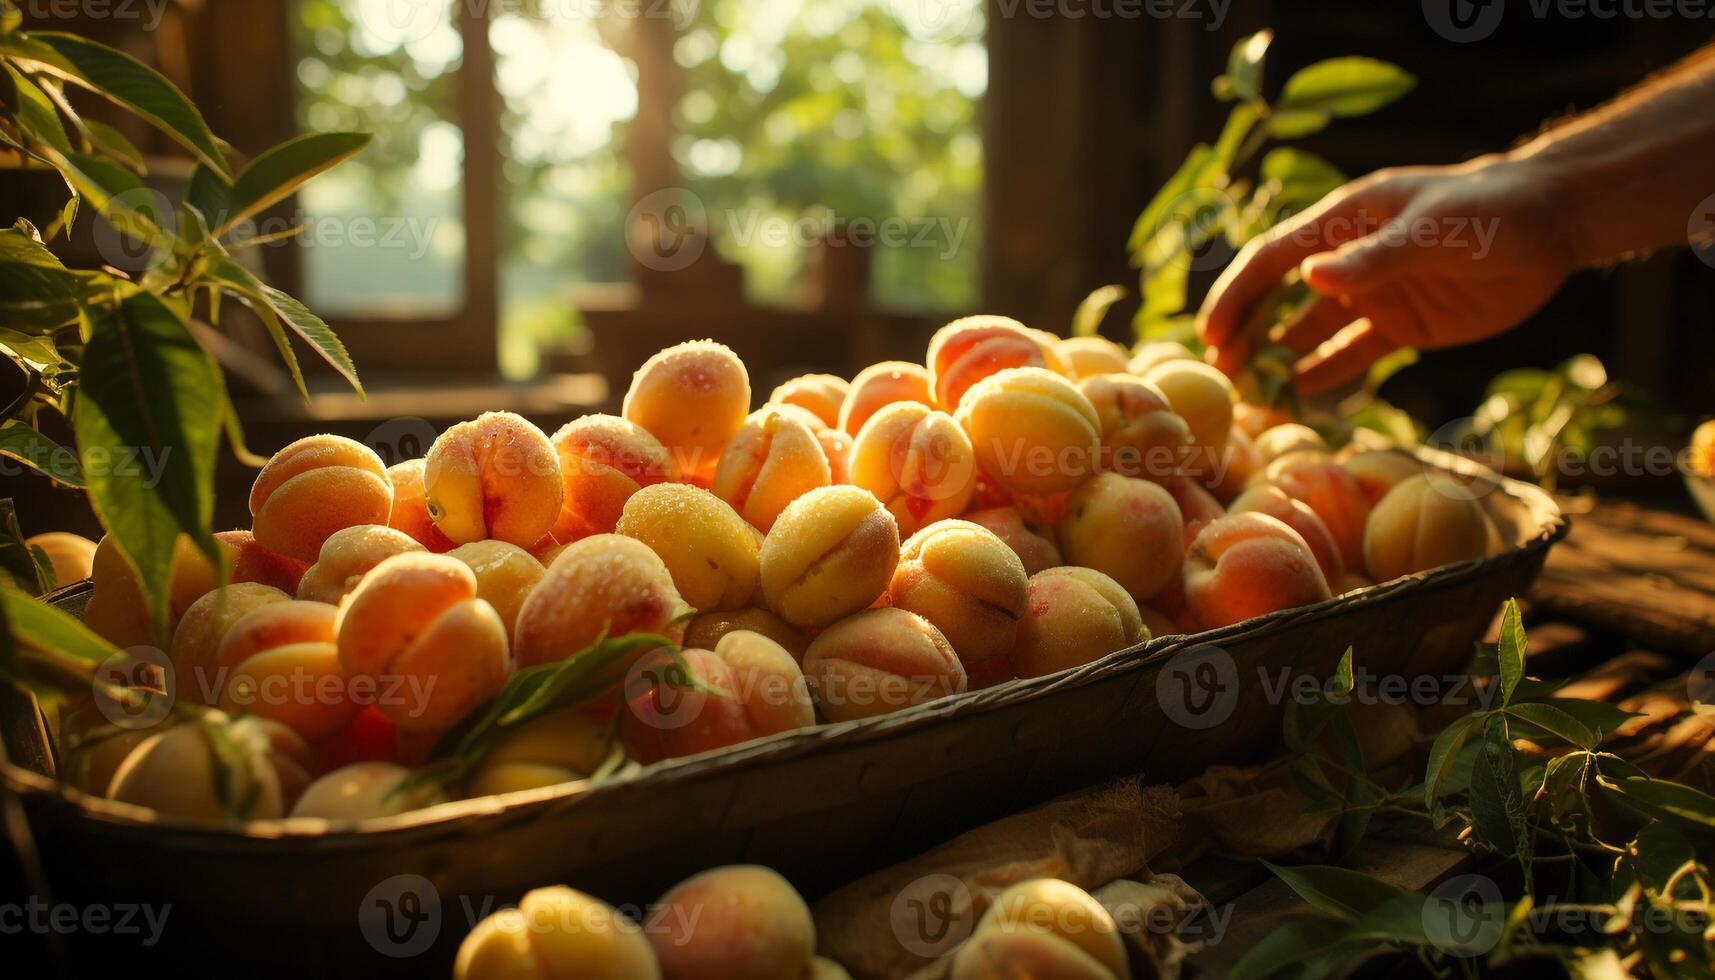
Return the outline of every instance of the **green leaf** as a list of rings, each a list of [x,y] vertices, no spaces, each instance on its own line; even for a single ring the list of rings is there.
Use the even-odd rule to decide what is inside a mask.
[[[86,119],[84,122],[95,145],[106,155],[116,159],[132,171],[140,175],[146,171],[145,159],[142,154],[123,134],[113,127],[94,119]]]
[[[41,595],[53,587],[51,565],[45,572],[31,547],[27,544],[12,499],[0,499],[0,574],[9,577],[13,586],[31,595]]]
[[[112,310],[91,311],[74,420],[78,444],[85,457],[89,501],[116,544],[136,570],[159,634],[166,641],[168,587],[177,535],[183,532],[220,568],[224,561],[210,532],[213,475],[219,440],[220,407],[208,360],[176,313],[150,292],[136,292]],[[97,467],[93,453],[107,457]]]
[[[81,489],[86,485],[81,466],[75,449],[63,446],[20,419],[7,419],[0,423],[0,456],[11,458],[64,486]]]
[[[1292,110],[1284,110],[1277,108],[1268,118],[1269,133],[1273,138],[1285,140],[1304,138],[1325,129],[1331,121],[1331,115],[1326,111],[1306,109]]]
[[[134,112],[177,141],[222,175],[230,174],[228,164],[206,122],[189,100],[166,78],[127,54],[75,35],[55,32],[34,32],[26,36],[20,34],[0,35],[0,54],[36,64]]]
[[[1549,701],[1538,701],[1510,705],[1503,710],[1510,717],[1521,720],[1538,729],[1573,746],[1587,750],[1593,750],[1599,742],[1599,737],[1575,717]],[[1531,737],[1531,733],[1519,732],[1520,737]]]
[[[356,370],[343,344],[328,325],[294,298],[263,282],[228,256],[216,253],[208,258],[204,281],[218,284],[256,308],[265,307],[287,324],[344,377],[360,395],[364,391]],[[288,361],[289,365],[295,365],[295,358]],[[282,341],[276,338],[277,347]]]
[[[236,178],[231,187],[229,213],[223,216],[205,215],[214,225],[216,235],[222,235],[239,222],[260,212],[288,196],[306,181],[361,151],[371,140],[369,133],[309,133],[274,147],[257,158]]]
[[[1229,980],[1267,980],[1278,977],[1311,979],[1339,974],[1339,968],[1348,961],[1374,950],[1375,944],[1357,932],[1351,923],[1322,917],[1307,917],[1290,921],[1263,937],[1242,955],[1228,973]]]
[[[1071,324],[1071,336],[1078,337],[1096,336],[1101,322],[1113,305],[1125,296],[1125,289],[1117,285],[1108,285],[1094,290],[1082,300],[1074,313]]]
[[[1472,777],[1471,799],[1473,827],[1481,840],[1502,855],[1518,857],[1528,886],[1530,878],[1530,856],[1532,850],[1521,783],[1506,717],[1497,713],[1486,718],[1483,730],[1481,749]]]
[[[1307,209],[1327,194],[1346,183],[1346,174],[1320,156],[1292,147],[1277,147],[1266,153],[1259,167],[1259,175],[1270,185],[1277,209],[1295,213]]]
[[[16,331],[47,332],[75,320],[79,304],[103,277],[67,269],[48,249],[26,232],[13,227],[0,232],[0,312],[7,328]]]
[[[1501,706],[1510,704],[1520,681],[1524,677],[1527,640],[1522,624],[1521,613],[1516,599],[1508,599],[1504,607],[1499,639],[1496,651],[1498,675],[1501,683]]]
[[[115,229],[132,238],[153,246],[162,247],[170,245],[173,237],[166,231],[167,223],[156,207],[156,197],[135,174],[116,164],[97,157],[81,154],[61,154],[50,149],[43,153],[69,182]]]
[[[29,137],[62,153],[73,153],[73,147],[60,117],[51,100],[36,83],[20,72],[9,63],[5,63],[5,71],[17,94],[18,100],[17,118]]]
[[[1237,105],[1232,109],[1214,146],[1209,165],[1203,170],[1202,179],[1206,184],[1212,175],[1227,174],[1239,159],[1239,154],[1259,120],[1259,113],[1255,106],[1247,102]]]
[[[75,617],[6,585],[0,583],[0,608],[14,644],[46,653],[66,656],[89,665],[99,665],[118,654],[118,649],[96,634]]]
[[[1683,829],[1706,835],[1715,834],[1715,798],[1690,786],[1670,781],[1645,777],[1627,777],[1619,780],[1617,784],[1627,801],[1662,820],[1675,824]]]
[[[232,188],[228,181],[206,166],[199,164],[194,169],[184,202],[195,208],[202,217],[204,224],[211,230],[217,226],[230,207]]]
[[[1142,267],[1142,254],[1146,245],[1158,234],[1180,202],[1180,198],[1197,186],[1213,155],[1213,149],[1206,144],[1196,144],[1176,172],[1166,181],[1135,222],[1127,246],[1134,267]]]
[[[1267,53],[1274,37],[1273,30],[1263,30],[1238,40],[1230,51],[1225,76],[1235,97],[1246,100],[1256,100],[1261,98],[1262,82]]]
[[[1626,711],[1611,703],[1593,700],[1551,697],[1541,700],[1575,719],[1592,733],[1598,743],[1616,731],[1630,719],[1639,716],[1635,713]]]
[[[1424,781],[1425,805],[1433,811],[1439,807],[1442,788],[1461,749],[1472,734],[1485,719],[1484,714],[1475,714],[1458,719],[1443,730],[1432,745]]]
[[[9,33],[16,30],[22,24],[22,10],[11,0],[0,0],[0,33]]]
[[[1404,96],[1415,87],[1416,77],[1395,65],[1366,57],[1340,57],[1315,63],[1293,74],[1283,88],[1277,107],[1282,113],[1319,112],[1335,117],[1351,117],[1371,113]]]

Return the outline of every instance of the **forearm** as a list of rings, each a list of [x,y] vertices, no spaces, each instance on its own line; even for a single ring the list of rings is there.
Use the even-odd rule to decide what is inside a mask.
[[[1715,45],[1708,46],[1672,69],[1601,108],[1556,126],[1508,155],[1536,169],[1565,196],[1568,228],[1579,263],[1588,266],[1604,265],[1633,255],[1684,243],[1694,210],[1715,192]]]

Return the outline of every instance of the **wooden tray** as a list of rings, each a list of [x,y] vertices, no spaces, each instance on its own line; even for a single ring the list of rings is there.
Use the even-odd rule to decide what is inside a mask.
[[[1460,672],[1503,600],[1525,593],[1568,526],[1550,496],[1532,486],[1502,479],[1484,500],[1513,546],[1495,556],[1440,568],[1343,597],[1189,637],[1165,636],[1073,670],[948,698],[885,717],[785,734],[715,753],[653,765],[630,777],[452,803],[395,818],[330,830],[318,822],[277,821],[230,829],[150,820],[147,812],[86,796],[20,765],[0,764],[0,782],[22,802],[55,902],[172,904],[169,922],[157,946],[141,950],[135,938],[77,939],[79,964],[244,965],[244,970],[325,976],[447,976],[457,941],[485,911],[539,884],[568,883],[618,903],[649,903],[674,882],[705,867],[734,862],[766,863],[787,875],[810,897],[996,817],[1115,775],[1145,773],[1152,782],[1185,778],[1213,761],[1240,762],[1277,748],[1285,678],[1325,679],[1348,644],[1371,675],[1444,676]],[[40,727],[1,704],[10,760],[40,758],[40,747],[18,743]],[[1475,477],[1497,479],[1462,457],[1424,450],[1424,463]]]

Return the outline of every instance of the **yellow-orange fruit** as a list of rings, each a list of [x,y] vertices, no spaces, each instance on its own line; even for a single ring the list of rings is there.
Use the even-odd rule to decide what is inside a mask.
[[[1236,424],[1230,432],[1226,448],[1221,457],[1221,465],[1218,471],[1202,478],[1210,491],[1221,502],[1230,503],[1247,488],[1264,465],[1254,446],[1252,438]]]
[[[677,480],[680,474],[670,452],[649,431],[627,419],[600,414],[585,416],[563,425],[551,438],[558,454],[564,489],[562,509],[550,533],[553,540],[563,544],[593,534],[613,532],[628,499],[643,487]]]
[[[1037,572],[1063,564],[1062,556],[1053,536],[1053,530],[1050,526],[1033,524],[1016,508],[1009,505],[970,511],[963,515],[962,519],[985,527],[1007,544],[1020,559],[1027,573],[1033,575]]]
[[[665,980],[805,980],[813,966],[815,939],[814,924],[807,906],[791,884],[773,870],[759,866],[727,866],[699,873],[669,890],[655,905],[646,929]]]
[[[812,413],[827,427],[838,427],[840,415],[850,388],[848,382],[834,375],[824,374],[806,374],[791,379],[774,388],[769,400],[770,404],[793,405],[801,407]]]
[[[766,531],[785,507],[808,491],[831,484],[831,469],[813,428],[794,413],[785,411],[778,406],[767,406],[748,417],[725,447],[713,478],[712,491],[754,526]]]
[[[345,437],[323,434],[302,438],[277,451],[258,474],[248,499],[256,542],[271,552],[305,562],[315,562],[323,542],[336,531],[351,526],[388,523],[394,496],[385,465],[371,448]]]
[[[445,555],[414,553],[387,558],[367,575],[339,610],[336,625],[339,663],[353,683],[373,684],[384,694],[375,701],[379,710],[406,732],[437,732],[450,727],[500,691],[514,667],[502,621],[491,605],[477,596],[477,579],[467,564]]]
[[[1065,565],[1038,573],[1030,578],[1025,615],[1021,618],[1012,662],[1018,677],[1037,677],[1089,663],[1149,638],[1136,603],[1125,588],[1108,576],[1093,569]]]
[[[1086,377],[1078,381],[1078,389],[1090,402],[1099,419],[1101,431],[1101,468],[1112,472],[1159,481],[1177,471],[1190,453],[1193,441],[1189,427],[1171,408],[1161,390],[1149,382],[1130,374],[1105,374]]]
[[[684,646],[713,650],[723,636],[740,630],[758,633],[778,644],[800,662],[810,639],[805,633],[766,609],[752,607],[726,611],[717,611],[700,614],[692,618],[687,625],[684,641]]]
[[[748,374],[742,362],[729,348],[709,340],[684,343],[662,350],[647,360],[635,374],[623,402],[623,416],[649,431],[673,454],[676,465],[686,477],[711,478],[724,448],[738,431],[750,409],[751,392]]]
[[[887,605],[917,613],[937,628],[953,647],[968,672],[992,658],[1008,656],[1015,643],[1018,619],[1023,615],[1029,580],[1021,560],[1005,542],[984,527],[965,521],[947,519],[924,528],[906,541],[886,596]]]
[[[258,605],[232,623],[215,652],[217,704],[228,713],[253,715],[280,723],[311,742],[324,739],[348,726],[363,704],[353,695],[339,660],[335,637],[337,610],[329,605],[313,601],[295,600]]]
[[[738,631],[723,636],[715,651],[685,648],[675,657],[670,650],[657,650],[645,655],[627,677],[626,708],[620,718],[620,731],[628,756],[644,764],[711,751],[767,736],[813,725],[816,719],[801,667],[785,649],[760,634]]]
[[[1170,361],[1187,361],[1198,362],[1198,358],[1186,347],[1178,342],[1166,341],[1155,341],[1138,344],[1133,352],[1127,368],[1129,372],[1140,377],[1145,376],[1159,364]]]
[[[393,763],[372,761],[355,763],[333,770],[318,778],[305,789],[290,813],[292,818],[316,818],[334,821],[357,821],[398,815],[443,802],[444,798],[430,785],[411,790],[400,791],[401,784],[412,774],[410,770]]]
[[[215,704],[224,683],[218,673],[218,649],[230,628],[252,611],[266,605],[288,602],[290,595],[272,587],[254,583],[235,583],[215,590],[200,598],[188,608],[171,637],[170,654],[173,667],[171,682],[175,697],[206,704]]]
[[[97,546],[95,542],[81,536],[65,532],[48,532],[31,536],[24,541],[27,547],[41,550],[46,557],[54,575],[55,587],[63,587],[90,577],[93,572],[93,561]]]
[[[1227,511],[1209,490],[1205,489],[1198,479],[1183,475],[1173,475],[1159,483],[1172,496],[1179,508],[1183,523],[1182,549],[1188,549],[1197,534],[1209,523],[1225,515]]]
[[[502,909],[483,919],[461,943],[454,965],[454,980],[661,980],[662,974],[641,927],[601,900],[562,886],[527,892],[517,908]]]
[[[1326,453],[1330,452],[1328,445],[1319,433],[1305,425],[1293,422],[1276,425],[1265,430],[1254,439],[1254,446],[1262,462],[1266,464],[1293,452],[1313,452]]]
[[[514,630],[514,653],[520,668],[557,661],[585,649],[604,635],[617,637],[636,632],[655,633],[675,642],[683,636],[682,616],[689,610],[675,586],[667,566],[649,547],[631,537],[604,533],[579,540],[563,550],[525,600]]]
[[[456,546],[435,524],[429,514],[425,494],[424,479],[425,459],[419,458],[395,464],[386,470],[394,491],[393,505],[387,522],[388,526],[407,534],[429,551],[442,554]]]
[[[760,585],[767,608],[798,627],[822,627],[874,603],[884,593],[898,562],[900,541],[896,519],[866,490],[848,485],[819,488],[797,499],[784,510],[764,540],[760,552]]]
[[[1047,494],[1077,488],[1096,470],[1100,457],[1101,423],[1088,399],[1067,379],[1039,367],[1007,368],[986,378],[967,391],[956,416],[971,441],[981,470],[1002,487],[1014,493]]]
[[[299,644],[334,643],[338,609],[323,603],[289,599],[285,601],[256,604],[230,623],[217,643],[212,661],[215,667],[228,670],[261,652],[280,647]]]
[[[1269,464],[1264,471],[1263,479],[1304,503],[1321,519],[1333,536],[1347,567],[1355,568],[1364,567],[1363,535],[1371,507],[1356,479],[1326,454],[1298,452],[1286,455]]]
[[[1354,479],[1373,508],[1395,486],[1407,479],[1424,473],[1423,463],[1404,453],[1390,450],[1372,450],[1357,452],[1341,460],[1341,464]]]
[[[1345,566],[1338,547],[1324,523],[1307,505],[1289,496],[1277,487],[1262,485],[1248,490],[1235,499],[1229,513],[1262,513],[1281,521],[1299,533],[1315,558],[1326,582],[1337,583],[1345,573]]]
[[[958,408],[965,393],[979,382],[1005,369],[1025,367],[1044,368],[1058,374],[1062,368],[1058,355],[1037,335],[1018,321],[996,315],[977,315],[958,319],[939,329],[930,340],[926,359],[935,403],[949,411]]]
[[[1186,473],[1211,474],[1221,463],[1233,423],[1233,409],[1236,393],[1229,379],[1217,369],[1203,362],[1175,359],[1160,363],[1145,373],[1144,378],[1158,387],[1165,396],[1173,411],[1185,421],[1193,438],[1193,449],[1184,466]]]
[[[886,607],[869,609],[835,623],[813,639],[803,659],[804,674],[821,713],[831,721],[846,721],[886,714],[967,689],[968,676],[951,644],[927,619],[903,609]]]
[[[296,594],[299,599],[336,604],[354,589],[365,574],[384,559],[399,554],[424,551],[425,547],[408,534],[388,526],[378,525],[358,525],[336,531],[324,541],[316,563],[310,566],[300,581]]]
[[[616,741],[609,725],[595,721],[587,712],[572,708],[542,716],[506,732],[486,753],[467,782],[468,795],[472,797],[532,789],[583,779],[597,772],[613,753]]]
[[[1130,976],[1125,946],[1118,927],[1109,911],[1086,891],[1066,881],[1050,878],[1040,878],[1022,882],[1005,889],[987,909],[973,931],[973,936],[988,933],[1032,934],[1053,937],[1071,945],[1098,963],[1115,978]]]
[[[838,428],[854,437],[873,414],[888,405],[900,402],[914,402],[934,407],[935,402],[931,392],[929,374],[923,366],[909,362],[885,361],[866,367],[853,380],[841,410]]]
[[[157,638],[135,571],[111,536],[103,536],[92,558],[92,591],[83,613],[84,622],[92,631],[120,648],[155,645]],[[217,578],[215,567],[187,536],[181,534],[175,541],[167,606],[169,633],[192,604],[215,587]]]
[[[470,566],[477,579],[477,595],[494,607],[510,637],[524,600],[546,572],[545,566],[527,551],[515,545],[495,540],[484,540],[459,546],[446,553]]]
[[[1127,372],[1130,356],[1124,347],[1103,337],[1095,336],[1087,336],[1056,340],[1054,348],[1068,377],[1076,380],[1106,374]]]
[[[976,465],[971,439],[951,416],[912,401],[886,406],[872,416],[854,439],[850,461],[850,482],[874,494],[894,516],[903,534],[909,535],[931,523],[958,515],[967,507],[975,491]]]
[[[1134,599],[1142,602],[1156,595],[1177,575],[1183,555],[1183,518],[1178,504],[1168,491],[1150,481],[1104,472],[1074,492],[1068,502],[1068,512],[1060,530],[1060,540],[1067,559],[1074,564],[1097,569],[1121,584]]]
[[[950,980],[1008,980],[1027,976],[1033,980],[1118,980],[1118,976],[1105,968],[1070,942],[1048,933],[991,930],[969,938],[955,953],[950,970]]]
[[[1152,606],[1139,606],[1139,612],[1146,634],[1151,638],[1181,634],[1185,631],[1179,627],[1173,619],[1164,612]]]
[[[1330,589],[1315,559],[1302,537],[1285,523],[1261,513],[1250,512],[1230,515],[1207,526],[1198,537],[1185,559],[1184,588],[1187,607],[1199,623],[1208,628],[1217,628],[1279,610],[1312,604],[1330,598]]]
[[[817,430],[816,435],[829,466],[831,484],[851,484],[850,462],[854,438],[840,429],[828,427]]]
[[[247,530],[228,530],[213,534],[228,560],[231,582],[265,584],[290,594],[295,594],[302,577],[309,567],[307,563],[269,552],[255,541],[253,533]]]
[[[1241,401],[1234,405],[1234,425],[1253,440],[1269,428],[1294,422],[1294,418],[1284,410],[1276,407],[1264,407]]]
[[[642,489],[628,501],[615,531],[646,544],[665,564],[682,599],[698,611],[741,608],[751,600],[759,579],[759,544],[752,529],[730,505],[711,492],[683,484],[662,484]]]
[[[426,506],[437,527],[451,540],[460,544],[491,538],[529,548],[550,531],[560,513],[564,490],[558,455],[546,435],[530,422],[510,412],[487,412],[476,419],[450,427],[434,441],[425,459],[424,480]]]
[[[182,723],[154,733],[129,754],[111,779],[110,799],[150,808],[163,817],[215,823],[283,817],[307,783],[311,762],[309,749],[297,736],[277,724],[256,718],[233,719],[212,711],[197,723]],[[217,729],[233,752],[216,760],[214,744],[206,727]]]
[[[1365,568],[1377,582],[1388,581],[1401,576],[1496,553],[1500,548],[1500,535],[1481,502],[1461,492],[1445,492],[1433,478],[1420,474],[1401,481],[1385,495],[1368,517],[1364,537]]]

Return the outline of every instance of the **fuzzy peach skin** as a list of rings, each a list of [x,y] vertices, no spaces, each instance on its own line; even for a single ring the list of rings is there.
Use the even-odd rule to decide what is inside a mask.
[[[1293,452],[1310,452],[1329,453],[1330,449],[1320,434],[1307,426],[1297,423],[1283,423],[1266,429],[1254,439],[1254,446],[1264,465]]]
[[[1068,377],[1075,380],[1111,373],[1127,373],[1130,356],[1124,347],[1108,339],[1097,336],[1057,339],[1053,346]]]
[[[1500,535],[1480,501],[1461,493],[1444,493],[1433,479],[1421,473],[1394,485],[1370,513],[1364,535],[1364,566],[1375,581],[1384,582],[1405,575],[1496,553],[1500,550]]]
[[[477,578],[468,565],[450,556],[415,553],[390,557],[370,571],[340,609],[336,623],[338,660],[351,682],[375,685],[377,707],[406,732],[440,732],[450,727],[499,692],[514,669],[504,625],[492,605],[477,597]]]
[[[1217,628],[1279,610],[1312,604],[1330,598],[1330,588],[1303,538],[1285,523],[1261,513],[1249,512],[1225,517],[1204,529],[1187,555],[1184,570],[1184,588],[1187,607],[1196,620],[1207,628]]]
[[[766,532],[788,504],[809,491],[831,484],[831,469],[813,428],[794,412],[785,411],[779,406],[767,406],[747,418],[723,451],[712,482],[713,492],[732,506],[747,522]]]
[[[56,587],[63,587],[90,577],[93,571],[94,554],[97,547],[96,542],[76,534],[64,532],[47,532],[26,538],[25,543],[28,548],[40,549],[47,559],[52,570]]]
[[[977,383],[1005,369],[1025,367],[1042,368],[1059,375],[1064,368],[1054,350],[1035,332],[1013,319],[994,315],[976,315],[958,319],[940,328],[930,340],[926,360],[934,402],[945,410],[952,411],[959,407],[966,392]]]
[[[1187,549],[1203,527],[1227,513],[1227,508],[1223,507],[1219,500],[1196,479],[1185,475],[1174,475],[1161,482],[1162,487],[1172,496],[1179,507],[1183,522],[1182,548]]]
[[[1025,616],[1021,618],[1012,659],[1018,677],[1039,677],[1094,661],[1149,638],[1135,601],[1121,584],[1097,570],[1075,566],[1063,566],[1038,573],[1030,578]]]
[[[765,606],[790,624],[802,628],[823,627],[872,604],[884,593],[898,563],[900,542],[897,522],[872,494],[856,486],[831,486],[808,492],[786,508],[764,539],[760,553],[760,584]]]
[[[797,405],[813,413],[826,427],[837,428],[841,412],[851,387],[847,381],[837,376],[828,374],[806,374],[788,380],[775,388],[769,399],[770,404]]]
[[[219,646],[231,627],[252,611],[267,605],[287,602],[291,597],[278,589],[254,583],[235,583],[213,590],[200,598],[187,609],[173,634],[169,649],[173,669],[170,681],[175,697],[196,703],[214,704],[220,693],[223,682],[217,677]]]
[[[961,519],[986,528],[1008,545],[1018,557],[1028,575],[1065,563],[1053,536],[1052,526],[1034,524],[1023,516],[1018,509],[1009,505],[965,512]]]
[[[1025,977],[1035,980],[1121,980],[1119,976],[1069,941],[1047,932],[990,930],[972,936],[961,945],[954,955],[948,976],[952,980],[1014,980]]]
[[[278,724],[257,718],[234,719],[212,710],[197,723],[180,723],[151,735],[127,756],[111,780],[109,799],[153,809],[160,817],[221,824],[237,820],[277,819],[287,812],[308,783],[311,763],[309,749],[299,737]],[[224,767],[216,763],[211,739],[203,725],[218,729],[236,752]],[[217,773],[232,781],[224,795],[219,789]],[[227,799],[240,801],[240,813],[228,812]]]
[[[533,789],[583,779],[597,772],[613,753],[617,743],[610,726],[596,721],[587,713],[574,708],[561,710],[535,719],[507,732],[486,753],[466,783],[467,795],[473,797]]]
[[[789,882],[771,869],[753,865],[733,865],[702,872],[673,887],[656,902],[645,929],[666,980],[805,980],[810,974],[814,957],[815,929],[808,907]]]
[[[874,364],[864,369],[853,379],[839,417],[838,428],[850,435],[855,435],[875,412],[888,405],[900,402],[916,402],[933,407],[935,403],[930,386],[929,373],[922,365],[900,361],[886,361]]]
[[[1048,494],[1074,489],[1095,472],[1100,459],[1101,422],[1089,400],[1067,379],[1042,368],[1027,367],[1002,370],[969,389],[955,416],[971,440],[981,471],[1013,494]]]
[[[1169,341],[1154,341],[1142,343],[1136,346],[1128,363],[1127,370],[1136,376],[1143,377],[1156,366],[1164,362],[1177,360],[1196,361],[1201,360],[1181,343]]]
[[[566,547],[554,560],[520,609],[513,636],[513,652],[520,668],[557,661],[585,649],[603,636],[620,636],[635,632],[657,633],[676,643],[684,635],[682,617],[690,610],[676,588],[668,568],[651,548],[632,538],[614,533],[587,537]]]
[[[425,459],[418,458],[396,464],[388,468],[387,473],[394,489],[393,505],[387,522],[388,526],[407,534],[429,551],[442,554],[456,546],[435,524],[429,513],[425,497],[424,480]]]
[[[260,605],[233,622],[215,653],[217,706],[228,713],[253,715],[279,722],[310,742],[318,742],[348,727],[362,706],[362,699],[354,696],[339,660],[335,637],[337,610],[328,604],[299,600]]]
[[[110,536],[105,536],[98,545],[92,560],[92,591],[83,614],[85,624],[98,635],[121,648],[157,644],[157,637],[134,569]],[[186,535],[180,535],[175,542],[167,607],[169,634],[190,606],[218,584],[216,568]]]
[[[1345,573],[1345,565],[1339,549],[1327,527],[1307,505],[1289,496],[1277,487],[1263,485],[1251,488],[1234,500],[1229,513],[1262,513],[1281,521],[1299,534],[1314,557],[1326,581],[1331,584],[1339,582]]]
[[[280,647],[303,644],[331,644],[335,643],[338,609],[327,604],[304,600],[289,600],[281,602],[261,603],[254,606],[230,623],[216,645],[212,662],[216,668],[228,671],[260,653]]]
[[[1346,567],[1359,568],[1364,566],[1363,547],[1364,529],[1372,507],[1355,478],[1326,454],[1297,452],[1282,457],[1269,464],[1263,472],[1263,480],[1278,487],[1289,495],[1305,503],[1323,522],[1333,536]]]
[[[435,524],[449,539],[459,544],[486,539],[496,539],[529,548],[550,531],[560,513],[564,489],[558,454],[546,435],[532,423],[510,412],[488,412],[469,422],[460,423],[444,431],[431,446],[425,459],[424,480],[426,506]]]
[[[1193,448],[1184,466],[1186,472],[1211,476],[1223,459],[1233,420],[1236,393],[1230,380],[1216,368],[1203,362],[1174,359],[1157,364],[1144,375],[1145,379],[1158,387],[1165,396],[1173,411],[1185,421],[1193,437]]]
[[[278,451],[259,472],[248,498],[255,540],[270,552],[306,562],[315,561],[324,540],[338,529],[359,525],[387,523],[393,505],[393,490],[384,464],[372,449],[349,438],[324,434],[301,438]]]
[[[902,547],[901,558],[886,595],[887,605],[917,613],[936,627],[953,646],[968,674],[990,659],[1008,656],[1015,643],[1018,621],[1024,610],[1029,579],[1022,562],[1009,546],[985,527],[966,521],[946,520],[930,525],[909,538]]]
[[[1160,389],[1143,379],[1127,374],[1103,374],[1081,378],[1078,388],[1095,410],[1101,425],[1101,469],[1158,481],[1176,472],[1189,455],[1193,442],[1190,429],[1182,418],[1174,413]]]
[[[549,534],[555,542],[566,543],[594,534],[613,532],[628,499],[643,487],[678,480],[680,475],[671,453],[648,430],[624,418],[601,414],[584,416],[561,427],[551,439],[558,454],[564,487],[562,509]]]
[[[510,637],[524,600],[546,573],[546,567],[527,551],[515,545],[495,540],[485,540],[462,545],[446,553],[470,566],[477,579],[477,595],[494,607]]]
[[[1156,483],[1106,472],[1095,477],[1071,495],[1067,516],[1060,527],[1060,539],[1065,556],[1070,563],[1098,570],[1120,583],[1135,600],[1144,601],[1154,596],[1178,574],[1183,552],[1183,516],[1173,496]]]
[[[692,755],[815,724],[815,714],[806,681],[797,661],[781,646],[762,634],[739,630],[723,635],[712,652],[689,647],[680,652],[685,665],[699,680],[723,693],[708,692],[679,674],[679,665],[667,650],[658,650],[642,658],[626,680],[627,708],[621,716],[620,731],[629,757],[643,763]]]
[[[227,530],[213,534],[228,559],[231,583],[256,583],[270,586],[295,595],[302,577],[309,567],[307,563],[273,554],[256,542],[253,533],[247,530]]]
[[[1109,911],[1086,891],[1069,882],[1052,878],[1037,878],[1012,885],[999,894],[985,912],[973,931],[974,936],[991,933],[1032,934],[1054,937],[1071,945],[1098,963],[1116,978],[1130,976],[1125,944],[1118,927]]]
[[[359,525],[338,530],[324,541],[316,563],[310,566],[300,580],[296,595],[300,599],[333,604],[337,604],[354,589],[364,575],[383,560],[394,555],[426,550],[423,545],[406,533],[384,525]]]
[[[1354,479],[1373,508],[1393,487],[1407,479],[1424,474],[1423,464],[1405,453],[1389,450],[1371,450],[1358,452],[1340,459],[1341,465]]]
[[[712,650],[722,637],[733,631],[741,630],[759,633],[778,644],[800,662],[810,639],[806,633],[767,610],[759,607],[749,607],[735,610],[719,610],[695,616],[687,623],[684,646]]]
[[[909,535],[934,522],[959,515],[968,505],[975,491],[976,467],[974,451],[968,435],[950,415],[912,401],[886,406],[872,416],[854,439],[850,461],[850,482],[873,493],[895,517],[903,534]]]
[[[747,371],[741,360],[729,348],[709,340],[686,342],[657,352],[638,369],[624,398],[622,415],[653,434],[671,453],[684,477],[712,478],[723,450],[739,429],[750,410],[751,390]]]
[[[411,774],[410,770],[396,764],[384,762],[359,762],[333,770],[318,778],[306,788],[288,815],[293,818],[315,818],[333,821],[354,821],[394,816],[446,801],[431,785],[400,791],[400,786]]]
[[[804,657],[804,673],[821,714],[831,721],[846,721],[886,714],[968,689],[968,676],[951,644],[927,619],[903,609],[884,607],[866,610],[828,627],[812,641]]]
[[[750,602],[758,584],[760,546],[754,531],[730,505],[709,491],[683,484],[662,484],[642,489],[628,501],[616,529],[618,533],[646,544],[665,564],[680,596],[696,610],[707,611],[741,608]]]
[[[1251,484],[1254,478],[1264,467],[1260,454],[1256,451],[1252,438],[1236,423],[1229,434],[1227,445],[1221,457],[1221,465],[1218,472],[1201,477],[1202,482],[1219,501],[1229,504]]]
[[[540,888],[526,893],[516,908],[501,909],[482,920],[462,942],[454,962],[454,980],[661,980],[662,974],[645,933],[636,923],[597,898],[563,887]]]

